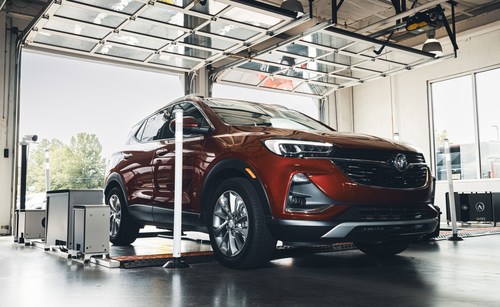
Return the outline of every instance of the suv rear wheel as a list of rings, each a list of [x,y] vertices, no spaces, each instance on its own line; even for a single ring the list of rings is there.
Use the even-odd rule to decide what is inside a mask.
[[[263,210],[256,191],[248,180],[243,178],[232,178],[224,181],[217,187],[209,205],[207,217],[207,225],[213,250],[216,258],[223,264],[232,268],[252,268],[262,266],[270,260],[276,246],[276,241],[269,231],[265,222],[265,218]]]
[[[119,187],[114,187],[106,196],[106,203],[110,208],[110,240],[114,245],[123,246],[129,245],[135,241],[138,235],[140,228],[138,224],[134,222],[128,213],[122,191]]]
[[[388,256],[392,256],[400,253],[407,249],[410,243],[409,241],[388,241],[386,242],[375,243],[359,242],[354,243],[360,250],[366,254],[377,257]]]

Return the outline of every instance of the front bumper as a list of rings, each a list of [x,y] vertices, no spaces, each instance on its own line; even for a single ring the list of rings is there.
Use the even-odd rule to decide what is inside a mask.
[[[401,214],[400,210],[397,213],[387,214],[394,207],[385,207],[381,214],[362,215],[362,216],[353,214],[353,212],[365,212],[355,207],[347,211],[336,219],[325,221],[295,220],[274,219],[267,222],[270,230],[276,238],[283,241],[296,242],[344,242],[348,241],[365,242],[399,240],[411,240],[420,238],[432,232],[438,227],[438,214],[432,205],[424,206],[425,211],[417,210],[419,214],[414,214],[415,210],[415,206],[405,206],[403,211],[411,212],[411,214]]]

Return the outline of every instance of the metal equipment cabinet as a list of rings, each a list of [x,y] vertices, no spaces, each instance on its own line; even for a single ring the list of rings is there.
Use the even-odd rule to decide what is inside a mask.
[[[109,207],[103,204],[99,205],[82,205],[74,206],[73,239],[74,250],[75,250],[84,254],[86,258],[95,255],[109,254],[109,225],[110,221],[109,216]]]
[[[103,203],[103,190],[56,190],[47,192],[47,200],[46,239],[46,243],[48,247],[53,246],[66,246],[67,249],[72,250],[74,249],[73,238],[73,208],[75,205],[96,204]]]
[[[44,220],[46,215],[46,211],[38,209],[16,209],[14,216],[14,242],[25,243],[25,240],[39,239],[43,239],[45,236]]]

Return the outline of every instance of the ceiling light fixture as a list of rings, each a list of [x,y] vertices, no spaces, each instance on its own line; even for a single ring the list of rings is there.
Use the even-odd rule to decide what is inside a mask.
[[[427,32],[427,39],[423,45],[422,50],[422,51],[432,53],[436,55],[434,56],[439,56],[443,54],[443,50],[441,45],[439,41],[435,38],[435,28],[430,28]]]
[[[295,12],[297,12],[304,13],[304,9],[302,3],[298,0],[286,0],[282,2],[281,7],[282,8]]]

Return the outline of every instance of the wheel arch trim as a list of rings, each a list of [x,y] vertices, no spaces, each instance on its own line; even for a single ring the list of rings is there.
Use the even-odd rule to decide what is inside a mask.
[[[237,159],[227,159],[219,162],[211,169],[203,182],[201,202],[203,213],[208,205],[207,201],[213,186],[219,177],[221,175],[226,172],[236,172],[241,175],[241,177],[248,179],[257,192],[257,195],[262,204],[263,209],[266,216],[272,217],[272,211],[268,196],[262,183],[257,176],[253,178],[246,169],[250,169],[252,173],[256,175],[254,169],[242,161]]]
[[[112,173],[107,177],[104,193],[105,198],[106,196],[117,183],[118,185],[122,191],[126,206],[128,207],[128,198],[126,194],[125,183],[124,185],[123,180],[121,176],[117,173]]]

